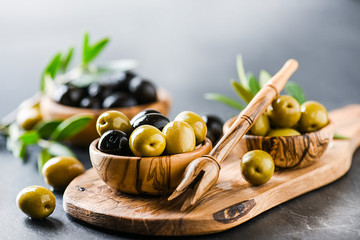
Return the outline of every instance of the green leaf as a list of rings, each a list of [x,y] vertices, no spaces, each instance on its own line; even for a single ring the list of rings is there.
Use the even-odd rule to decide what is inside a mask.
[[[287,93],[289,95],[293,97],[298,101],[300,105],[306,101],[306,98],[304,93],[301,87],[297,83],[290,81],[285,85],[285,90]]]
[[[76,156],[72,150],[68,147],[67,146],[57,142],[50,142],[48,149],[49,153],[53,156],[67,156],[76,157]]]
[[[68,51],[67,55],[63,58],[61,62],[60,69],[62,72],[66,72],[67,69],[72,58],[74,50],[74,47],[71,47]]]
[[[266,71],[265,70],[261,70],[259,76],[259,83],[262,88],[269,80],[270,80],[272,76]]]
[[[339,133],[334,133],[333,139],[342,140],[348,140],[351,138],[338,134]]]
[[[101,40],[94,45],[91,49],[91,54],[89,55],[88,62],[90,62],[100,53],[110,40],[109,38],[105,38]]]
[[[238,75],[240,82],[245,89],[249,89],[248,82],[245,72],[243,64],[242,56],[240,54],[238,55],[237,56],[237,69]]]
[[[60,66],[61,60],[61,53],[57,53],[52,59],[45,69],[42,75],[41,82],[40,90],[43,92],[45,91],[45,84],[46,86],[45,80],[46,76],[48,76],[52,79],[54,79],[58,70]]]
[[[246,89],[239,83],[233,79],[231,79],[230,82],[234,90],[241,99],[243,99],[245,103],[249,103],[252,99],[254,95],[250,91]]]
[[[85,67],[87,64],[88,54],[90,50],[88,49],[90,48],[89,43],[89,33],[87,32],[84,33],[83,48],[82,65]]]
[[[50,138],[51,140],[60,141],[68,139],[75,135],[86,127],[90,122],[93,118],[93,116],[89,115],[76,115],[74,116],[69,118],[65,120],[57,127],[53,133]]]
[[[20,140],[14,141],[10,139],[11,143],[10,143],[11,145],[9,150],[11,151],[14,157],[19,158],[23,160],[25,160],[26,154],[26,144]],[[9,145],[8,146],[9,148]]]
[[[89,42],[89,34],[87,32],[84,34],[83,51],[82,67],[85,68],[86,68],[89,63],[101,52],[110,40],[111,39],[107,38],[102,39],[96,43],[92,46],[91,45]]]
[[[27,145],[31,145],[37,143],[40,138],[40,137],[37,131],[35,130],[30,130],[32,131],[27,131],[20,136],[19,138],[23,143]]]
[[[50,138],[50,137],[58,126],[60,125],[62,121],[60,120],[50,120],[52,121],[41,122],[35,126],[35,130],[37,130],[38,134],[41,138],[46,139]]]
[[[238,102],[230,98],[225,95],[214,93],[208,93],[204,95],[205,99],[210,100],[216,101],[224,104],[235,109],[239,110],[243,110],[244,108],[244,106]]]
[[[258,82],[258,81],[255,76],[251,74],[249,77],[249,86],[250,90],[254,96],[255,95],[257,94],[257,93],[260,89],[261,88]]]
[[[37,163],[39,172],[42,173],[42,169],[45,163],[52,158],[52,156],[49,152],[47,148],[43,148],[39,154],[38,157]]]

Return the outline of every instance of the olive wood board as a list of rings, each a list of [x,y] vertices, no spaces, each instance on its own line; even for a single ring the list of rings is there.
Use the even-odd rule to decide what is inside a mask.
[[[323,156],[311,166],[299,169],[276,171],[270,181],[263,185],[255,187],[247,183],[242,177],[240,171],[240,159],[232,154],[221,164],[222,168],[217,185],[204,196],[193,209],[181,213],[180,209],[182,204],[180,200],[173,202],[167,202],[167,196],[136,196],[113,191],[99,178],[95,170],[91,169],[74,179],[64,192],[63,207],[68,214],[83,221],[103,228],[125,232],[147,235],[162,235],[169,236],[209,234],[226,230],[236,226],[282,203],[308,192],[328,184],[341,177],[350,169],[353,153],[360,144],[360,105],[351,105],[332,111],[329,115],[335,126],[335,132],[351,138],[350,140],[336,140],[332,141]]]

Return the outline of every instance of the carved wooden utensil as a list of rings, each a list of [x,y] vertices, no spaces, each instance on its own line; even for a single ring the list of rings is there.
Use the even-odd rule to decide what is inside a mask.
[[[284,65],[277,74],[272,77],[269,81],[256,95],[247,106],[239,115],[229,130],[219,141],[210,153],[210,154],[194,160],[186,168],[183,179],[176,189],[168,199],[170,201],[182,195],[185,195],[181,211],[183,211],[194,205],[203,195],[215,185],[218,179],[220,170],[220,163],[224,160],[241,138],[251,127],[264,112],[268,106],[283,88],[290,77],[296,70],[298,67],[298,62],[293,59],[289,59]]]

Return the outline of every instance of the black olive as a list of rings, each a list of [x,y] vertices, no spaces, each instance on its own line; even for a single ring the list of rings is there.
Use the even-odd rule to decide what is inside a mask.
[[[140,77],[136,77],[132,79],[131,80],[129,86],[130,91],[134,96],[140,105],[141,104],[155,102],[157,98],[156,93],[156,89],[155,87],[150,81],[141,79]]]
[[[64,105],[71,106],[73,105],[70,95],[70,90],[68,86],[66,85],[59,85],[55,90],[52,95],[52,99],[56,102]]]
[[[129,142],[126,133],[123,132],[118,130],[109,130],[102,135],[98,143],[98,149],[103,152],[118,155],[130,155],[131,152],[129,146]]]
[[[102,100],[113,93],[114,91],[114,87],[110,85],[106,85],[97,83],[92,83],[88,88],[88,94],[90,97],[97,98],[100,100]]]
[[[130,124],[133,125],[134,122],[139,118],[150,113],[159,113],[160,115],[160,112],[154,109],[146,109],[142,111],[137,114],[130,120]]]
[[[218,117],[214,115],[204,115],[202,117],[205,122],[207,126],[207,136],[212,142],[214,146],[222,136],[223,134],[222,128],[223,126],[223,121]]]
[[[143,116],[136,119],[132,125],[133,129],[135,129],[140,126],[143,125],[151,125],[157,128],[161,131],[163,131],[162,130],[166,124],[170,122],[168,118],[163,115],[159,113],[148,113],[150,114],[143,115]]]
[[[131,94],[123,92],[118,92],[120,93],[114,93],[104,99],[102,106],[104,108],[115,108],[128,107],[132,106],[137,105],[137,101],[133,98]]]
[[[82,99],[80,103],[80,107],[84,108],[88,108],[99,109],[101,108],[101,103],[99,99],[97,98],[86,97]]]

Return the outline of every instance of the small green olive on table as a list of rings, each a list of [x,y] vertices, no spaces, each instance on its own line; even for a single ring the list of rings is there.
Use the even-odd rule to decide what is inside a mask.
[[[63,156],[60,156],[49,159],[44,165],[42,169],[42,173],[45,181],[55,189],[62,189],[66,188],[69,183],[77,176],[81,174],[85,171],[83,164],[77,159],[73,157]]]
[[[175,117],[174,121],[180,121],[188,123],[192,128],[195,134],[196,141],[196,145],[201,143],[205,140],[207,132],[207,127],[205,122],[201,116],[193,112],[189,111],[184,111],[180,113]]]
[[[271,122],[275,127],[280,128],[290,128],[297,124],[301,116],[300,107],[300,105],[296,99],[290,96],[285,95],[281,95],[274,99],[267,109],[267,114],[269,117]]]
[[[44,218],[48,216],[54,211],[56,204],[56,199],[53,193],[48,189],[44,187],[40,186],[30,186],[21,190],[16,197],[16,201],[19,208],[21,210],[27,215],[32,218],[37,219]]]
[[[158,156],[162,154],[165,149],[166,145],[166,140],[164,134],[160,130],[153,126],[149,125],[142,125],[135,129],[130,136],[129,141],[129,145],[131,150],[135,156],[141,156],[145,157]]]
[[[250,129],[250,133],[253,135],[260,136],[264,136],[269,132],[270,128],[270,122],[268,117],[266,114],[262,114],[261,116],[254,124]]]
[[[109,130],[119,130],[123,132],[128,133],[131,131],[132,127],[129,120],[127,116],[121,112],[113,110],[110,110],[103,113],[99,116],[97,120],[96,127],[97,131],[100,136],[104,133]]]
[[[269,131],[268,136],[276,137],[277,136],[294,136],[301,135],[301,133],[294,129],[290,128],[282,128],[280,129],[274,129],[270,130],[270,133]]]
[[[25,130],[31,130],[36,124],[42,120],[42,116],[38,107],[32,107],[30,108],[24,108],[22,109],[18,112],[16,117],[16,121],[19,126]]]
[[[299,123],[299,127],[300,131],[305,132],[309,132],[316,131],[320,129],[328,124],[328,116],[326,108],[321,104],[315,101],[307,101],[301,105],[301,117]]]
[[[254,150],[248,152],[242,157],[241,162],[241,171],[242,175],[246,181],[253,185],[261,185],[269,181],[273,175],[275,167],[274,162],[271,156],[267,152],[260,150]]]
[[[170,155],[193,151],[195,149],[196,143],[195,134],[192,127],[187,123],[186,122],[178,121],[172,121],[166,125],[162,131],[165,136],[166,140],[166,145],[165,152]]]

